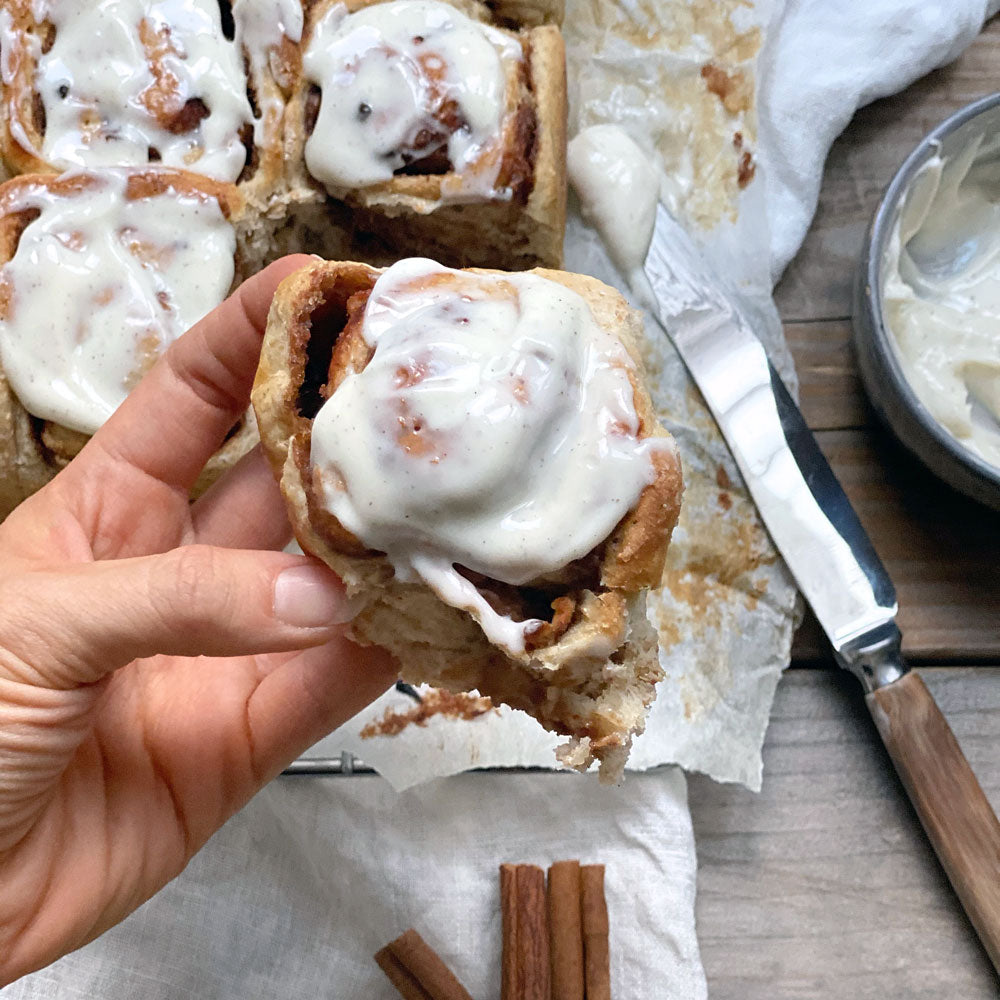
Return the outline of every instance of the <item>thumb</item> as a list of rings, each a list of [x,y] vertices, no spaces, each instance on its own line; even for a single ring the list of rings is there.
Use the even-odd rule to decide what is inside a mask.
[[[38,686],[67,689],[94,682],[132,660],[157,654],[228,656],[268,653],[319,645],[340,634],[352,613],[342,584],[335,574],[317,560],[277,553],[190,544],[153,556],[79,564],[60,569],[9,574],[0,585],[0,672]]]

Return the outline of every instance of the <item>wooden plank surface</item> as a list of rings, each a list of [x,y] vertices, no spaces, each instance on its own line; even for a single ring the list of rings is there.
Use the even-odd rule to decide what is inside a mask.
[[[834,669],[788,671],[779,686],[764,751],[764,787],[759,795],[694,776],[689,789],[699,855],[698,928],[711,1000],[974,1000],[1000,996],[1000,984],[951,892],[896,779],[853,679]],[[940,483],[878,426],[860,385],[850,345],[853,272],[871,214],[894,171],[922,136],[949,113],[978,97],[1000,88],[1000,21],[997,17],[958,62],[918,82],[906,92],[862,109],[830,153],[814,226],[776,293],[800,377],[802,410],[896,582],[907,655],[916,662],[953,664],[921,672],[948,718],[995,808],[1000,802],[1000,518]],[[817,625],[808,618],[796,638],[793,663],[831,666]]]
[[[695,776],[689,782],[699,861],[697,915],[701,950],[712,1000],[974,1000],[1000,996],[1000,984],[959,908],[892,771],[854,680],[839,671],[789,671],[780,683],[764,750],[765,782],[760,795]],[[995,808],[1000,805],[1000,668],[952,668],[920,671],[945,714]]]
[[[935,479],[885,432],[872,428],[822,431],[817,434],[821,446],[872,539],[897,588],[900,606],[899,621],[904,637],[904,651],[914,662],[1000,661],[1000,515],[958,495]],[[797,637],[794,655],[798,660],[823,658],[825,649],[817,628],[806,626]]]

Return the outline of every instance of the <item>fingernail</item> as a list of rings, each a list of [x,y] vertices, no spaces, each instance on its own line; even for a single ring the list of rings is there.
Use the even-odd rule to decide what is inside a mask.
[[[301,628],[317,628],[346,623],[353,618],[353,610],[344,592],[343,587],[331,571],[322,566],[307,565],[290,568],[280,573],[275,583],[274,594],[274,614],[277,619],[291,626]]]

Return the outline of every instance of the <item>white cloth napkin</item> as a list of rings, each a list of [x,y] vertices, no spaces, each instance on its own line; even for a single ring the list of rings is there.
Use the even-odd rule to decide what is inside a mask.
[[[758,83],[760,116],[758,137],[770,222],[772,277],[775,283],[802,243],[816,209],[824,161],[834,139],[845,128],[857,108],[901,90],[920,77],[956,58],[979,32],[985,19],[1000,10],[999,0],[783,0],[769,30]]]
[[[472,774],[443,779],[400,794],[378,777],[286,778],[275,781],[217,834],[181,877],[110,933],[79,952],[1,992],[5,1000],[37,998],[200,998],[311,1000],[389,1000],[399,997],[372,960],[373,953],[408,927],[415,926],[478,1000],[499,998],[500,932],[498,861],[542,864],[568,858],[605,862],[614,983],[617,997],[698,998],[706,994],[693,928],[695,854],[683,774],[672,768],[635,776],[618,789],[564,774]]]
[[[630,777],[622,788],[605,789],[592,780],[554,774],[472,774],[441,780],[398,795],[376,778],[279,778],[215,837],[180,878],[117,928],[82,950],[0,992],[5,1000],[271,997],[293,1000],[392,998],[395,993],[371,962],[371,953],[412,924],[439,950],[478,1000],[498,998],[499,923],[496,866],[501,861],[548,862],[569,856],[606,862],[612,926],[613,984],[616,997],[699,1000],[707,994],[694,933],[694,849],[682,772],[670,768]],[[982,0],[777,0],[761,60],[759,150],[771,237],[771,272],[777,278],[798,247],[813,215],[828,147],[859,105],[893,92],[957,55],[978,31],[988,7]]]

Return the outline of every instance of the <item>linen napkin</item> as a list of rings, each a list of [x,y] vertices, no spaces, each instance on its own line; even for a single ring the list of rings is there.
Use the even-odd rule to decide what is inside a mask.
[[[846,126],[857,108],[899,91],[925,74],[954,60],[978,34],[985,19],[1000,10],[999,0],[787,0],[779,7],[768,34],[759,77],[759,139],[770,230],[770,264],[774,284],[801,245],[816,209],[824,161],[833,141]]]
[[[705,989],[694,933],[695,851],[682,772],[673,768],[636,776],[614,789],[564,773],[460,775],[399,794],[378,777],[287,778],[276,780],[221,830],[183,875],[114,930],[77,953],[1,992],[5,1000],[44,998],[141,998],[145,1000],[236,998],[243,1000],[388,1000],[398,996],[372,960],[373,952],[414,925],[477,1000],[499,997],[501,938],[498,863],[508,861],[543,865],[569,857],[605,863],[613,980],[617,997],[703,998]]]

